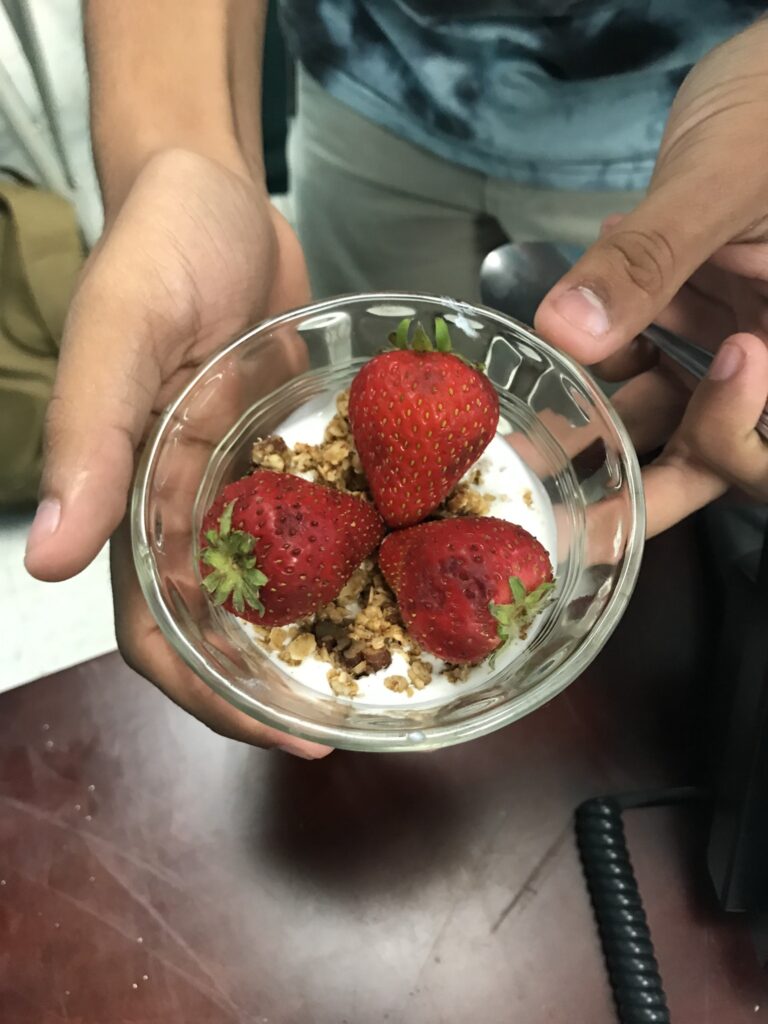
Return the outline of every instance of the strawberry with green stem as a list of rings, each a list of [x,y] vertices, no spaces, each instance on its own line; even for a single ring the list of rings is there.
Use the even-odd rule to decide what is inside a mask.
[[[214,603],[243,618],[264,626],[286,625],[298,621],[334,599],[362,560],[370,555],[384,535],[383,522],[373,506],[362,499],[286,473],[259,470],[225,487],[204,517],[199,560],[203,586]]]
[[[432,521],[390,534],[381,545],[378,563],[395,594],[407,630],[425,650],[453,664],[475,664],[496,653],[517,636],[522,638],[549,598],[554,586],[551,562],[542,544],[522,527],[494,517],[472,517]]]
[[[496,432],[499,416],[498,396],[485,374],[452,351],[446,321],[436,317],[433,341],[420,325],[404,319],[391,339],[396,349],[378,355],[363,366],[351,384],[349,403],[350,426],[368,484],[380,513],[390,527],[402,527],[420,522],[435,510],[484,451]]]

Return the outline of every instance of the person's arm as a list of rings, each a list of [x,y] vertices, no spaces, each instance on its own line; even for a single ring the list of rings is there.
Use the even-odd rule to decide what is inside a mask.
[[[116,3],[112,0],[87,0],[84,18],[86,47],[91,87],[91,126],[96,162],[108,214],[119,208],[138,174],[153,156],[178,148],[214,159],[237,173],[247,173],[256,184],[265,184],[261,137],[261,68],[267,0],[132,0],[128,3]]]
[[[652,321],[660,319],[675,331],[717,352],[710,373],[696,388],[679,426],[660,457],[644,471],[649,533],[659,532],[717,497],[734,484],[762,501],[768,500],[768,446],[754,430],[768,397],[768,134],[760,128],[768,123],[768,20],[764,18],[714,50],[696,65],[684,82],[672,107],[647,197],[626,217],[614,218],[601,237],[547,295],[536,313],[535,326],[545,337],[615,381],[639,374],[667,373],[653,365],[658,356],[650,347],[630,343]]]
[[[68,578],[83,569],[112,536],[112,582],[118,643],[126,660],[182,707],[224,735],[312,758],[328,751],[264,727],[219,698],[189,670],[165,642],[141,594],[132,561],[128,526],[123,522],[137,451],[152,420],[218,347],[258,320],[309,301],[308,286],[300,247],[289,226],[271,206],[265,185],[260,136],[260,66],[265,4],[256,0],[90,0],[86,12],[94,144],[106,210],[106,231],[88,260],[67,318],[56,381],[46,423],[46,453],[38,512],[28,538],[26,565],[31,574],[48,582]],[[264,369],[259,383],[265,393],[304,368],[304,348],[287,342]],[[178,452],[175,467],[184,479],[183,452]]]

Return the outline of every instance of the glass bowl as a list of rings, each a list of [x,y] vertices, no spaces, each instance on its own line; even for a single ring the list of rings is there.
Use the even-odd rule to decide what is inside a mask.
[[[575,679],[596,656],[619,621],[633,589],[641,561],[645,522],[639,465],[623,425],[587,372],[515,320],[494,311],[435,296],[381,293],[338,298],[282,315],[246,332],[214,356],[162,415],[144,449],[132,497],[132,532],[135,563],[144,595],[166,638],[188,665],[217,693],[260,722],[300,737],[341,748],[371,751],[431,749],[470,740],[515,721],[549,701]],[[448,701],[376,706],[338,698],[298,683],[262,651],[227,613],[212,606],[201,591],[196,546],[203,514],[221,486],[247,472],[252,441],[272,433],[304,406],[312,410],[347,386],[361,363],[381,350],[402,317],[415,317],[430,327],[436,315],[446,317],[455,349],[485,366],[501,400],[500,434],[539,481],[550,504],[556,531],[554,596],[526,649],[474,690],[457,685]]]

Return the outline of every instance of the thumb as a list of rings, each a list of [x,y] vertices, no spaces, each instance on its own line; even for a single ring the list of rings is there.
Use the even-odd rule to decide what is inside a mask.
[[[768,346],[755,335],[742,333],[730,336],[721,346],[706,378],[700,382],[690,399],[682,423],[660,457],[644,471],[648,535],[659,533],[720,496],[731,484],[741,487],[760,500],[768,500],[768,448],[755,429],[768,397]]]
[[[545,338],[586,364],[597,362],[624,346],[656,318],[691,274],[715,252],[742,229],[742,212],[732,207],[736,200],[724,195],[722,187],[712,190],[711,175],[683,169],[649,194],[633,212],[613,224],[544,298],[536,314],[535,327]]]
[[[39,507],[28,538],[25,566],[38,579],[50,581],[63,580],[79,572],[94,558],[123,517],[133,470],[134,454],[161,382],[140,301],[120,298],[122,281],[103,269],[97,255],[84,277],[71,306],[63,339],[59,366],[46,421],[45,456]]]
[[[755,428],[764,411],[768,394],[768,345],[758,336],[748,333],[737,333],[726,339],[717,352],[706,378],[700,382],[693,394],[677,435],[694,455],[731,483],[765,500],[768,486],[768,447]]]

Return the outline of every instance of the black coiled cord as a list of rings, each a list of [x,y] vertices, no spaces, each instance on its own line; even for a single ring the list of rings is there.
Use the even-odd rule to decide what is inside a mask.
[[[648,925],[626,842],[622,817],[623,809],[676,803],[703,798],[702,791],[691,787],[655,792],[589,799],[577,809],[575,818],[576,838],[598,928],[620,1024],[670,1024],[670,1015]]]

